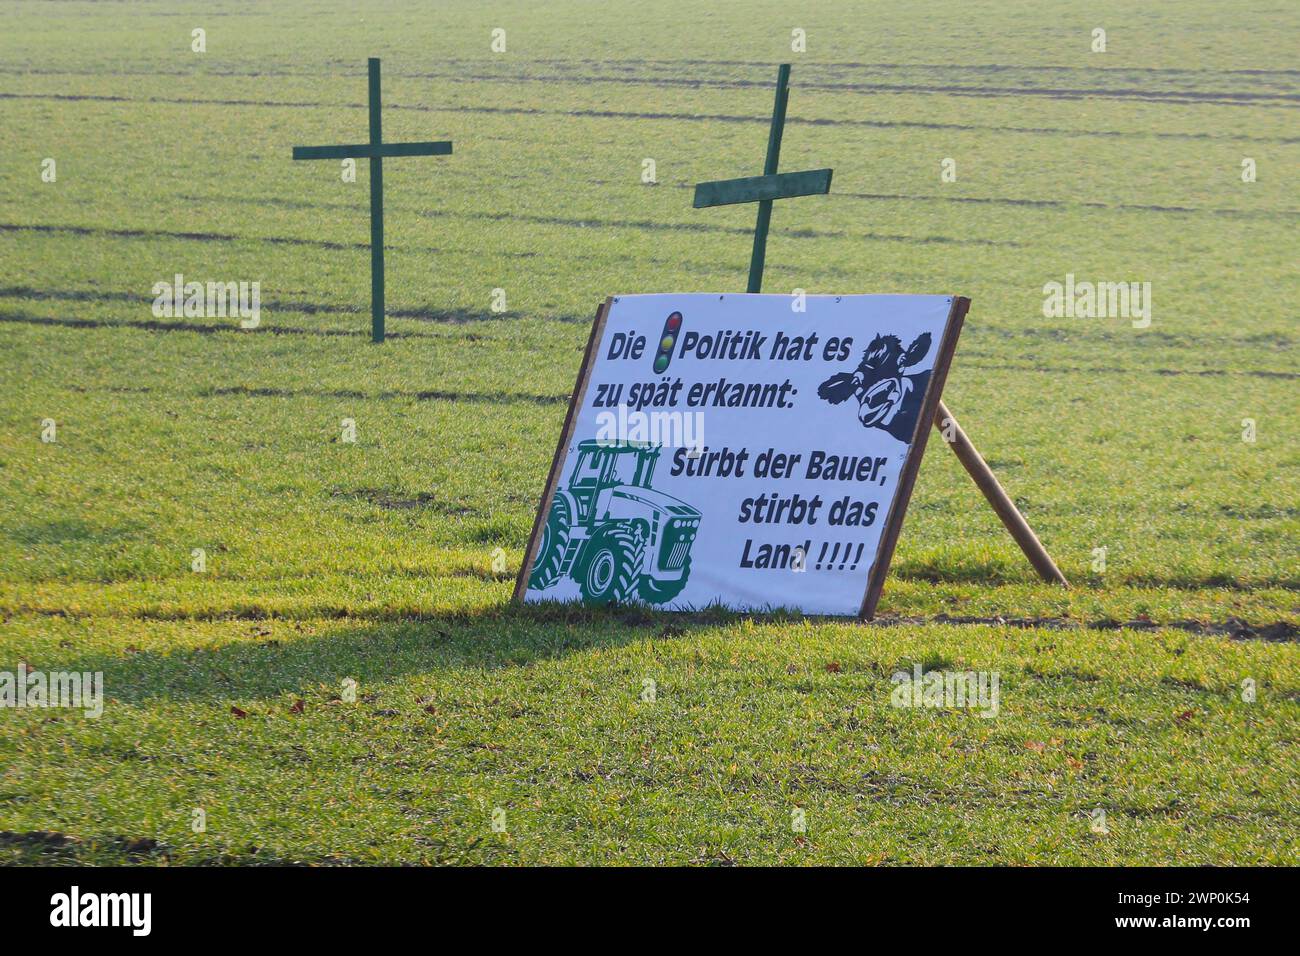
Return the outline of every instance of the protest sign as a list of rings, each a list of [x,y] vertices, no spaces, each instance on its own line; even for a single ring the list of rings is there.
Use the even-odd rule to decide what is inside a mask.
[[[969,300],[947,296],[867,295],[846,296],[666,294],[620,296],[607,301],[597,317],[514,594],[522,601],[569,600],[590,604],[641,601],[662,610],[686,610],[718,605],[740,610],[797,609],[806,613],[873,616]]]

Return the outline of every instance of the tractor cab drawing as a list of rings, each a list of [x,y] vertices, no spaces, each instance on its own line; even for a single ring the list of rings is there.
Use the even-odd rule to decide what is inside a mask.
[[[568,483],[555,492],[529,580],[530,589],[547,590],[567,575],[578,584],[584,603],[598,605],[626,601],[634,595],[651,604],[665,603],[676,597],[686,585],[690,570],[690,554],[702,514],[690,505],[652,488],[653,474],[662,447],[636,442],[599,442],[589,438],[580,442]]]

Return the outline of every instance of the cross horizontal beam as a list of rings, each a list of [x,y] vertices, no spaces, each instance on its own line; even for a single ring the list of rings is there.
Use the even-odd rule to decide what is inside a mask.
[[[697,183],[693,206],[697,208],[824,194],[829,192],[832,175],[832,169],[821,169]]]
[[[292,152],[293,160],[345,159],[350,158],[378,158],[416,156],[448,155],[452,153],[452,142],[448,141],[420,142],[310,146],[294,146]]]

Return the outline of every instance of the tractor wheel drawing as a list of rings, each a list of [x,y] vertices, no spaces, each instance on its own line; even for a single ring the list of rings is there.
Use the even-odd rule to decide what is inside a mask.
[[[584,564],[577,575],[584,602],[590,605],[602,605],[624,601],[629,595],[637,579],[644,543],[642,533],[615,526],[599,531],[588,546]]]
[[[564,486],[554,492],[528,579],[530,591],[544,591],[566,580],[575,584],[585,605],[624,603],[638,597],[650,604],[661,604],[679,595],[686,583],[690,554],[703,516],[696,507],[653,488],[653,473],[663,447],[640,442],[608,442],[586,439],[579,442]],[[573,596],[567,585],[561,592],[565,600]]]
[[[542,539],[529,580],[529,588],[543,590],[550,587],[558,581],[564,556],[570,536],[571,518],[568,505],[565,499],[557,495],[553,500],[547,521],[543,530]]]
[[[686,586],[690,570],[690,560],[688,556],[682,569],[681,577],[676,580],[659,581],[651,577],[641,577],[638,587],[638,594],[645,602],[653,604],[662,604],[673,600]]]

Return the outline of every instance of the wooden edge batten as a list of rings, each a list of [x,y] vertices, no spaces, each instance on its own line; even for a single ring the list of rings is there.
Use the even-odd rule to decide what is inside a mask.
[[[958,338],[971,301],[966,297],[954,296],[930,378],[899,480],[899,485],[892,502],[869,575],[867,587],[859,613],[859,620],[872,620],[880,597],[927,443],[931,424],[937,411]]]
[[[588,388],[595,351],[601,340],[608,315],[614,301],[613,297],[608,297],[598,308],[554,455],[547,481],[516,581],[512,601],[522,604],[527,590],[527,581],[536,557],[535,553],[544,527],[576,424],[577,414]]]

